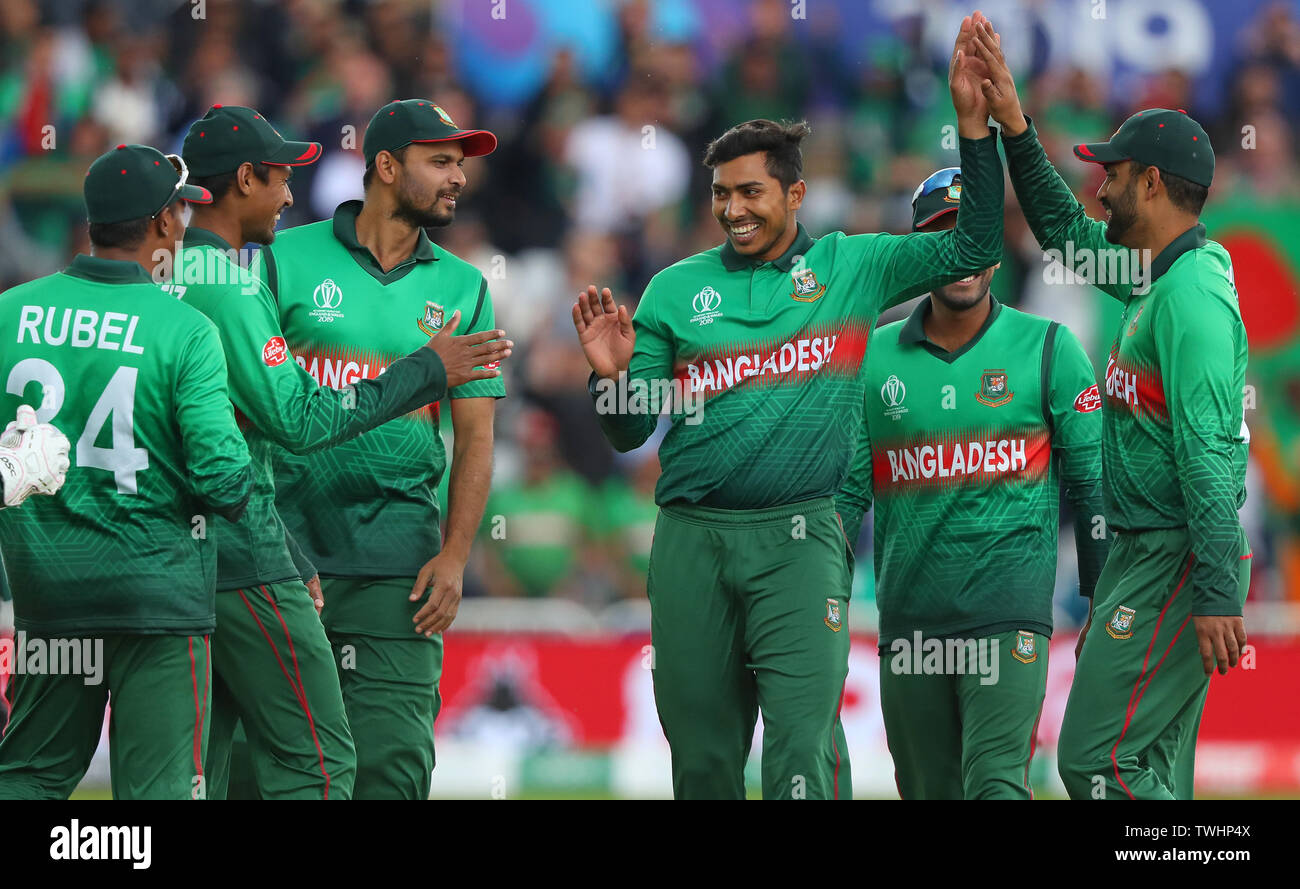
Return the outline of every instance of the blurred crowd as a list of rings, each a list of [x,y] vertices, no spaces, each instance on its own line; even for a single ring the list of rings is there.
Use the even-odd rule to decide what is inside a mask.
[[[465,4],[402,0],[206,0],[200,20],[194,3],[159,0],[3,0],[0,14],[0,289],[58,269],[87,244],[80,183],[92,158],[116,142],[140,142],[178,151],[183,131],[214,102],[255,106],[288,137],[317,140],[326,146],[321,162],[298,170],[283,227],[325,218],[341,201],[361,196],[361,133],[374,110],[392,98],[433,97],[459,125],[491,128],[502,140],[495,155],[465,163],[469,184],[454,225],[429,234],[486,274],[500,323],[517,344],[498,417],[498,466],[467,594],[570,597],[593,607],[642,596],[654,511],[657,439],[631,455],[616,455],[600,435],[586,390],[588,369],[573,335],[568,308],[579,289],[597,281],[631,304],[656,270],[722,240],[708,203],[708,172],[699,162],[707,142],[733,123],[756,117],[809,119],[814,131],[804,152],[808,197],[800,218],[811,232],[907,231],[911,191],[932,170],[958,163],[943,58],[923,38],[923,17],[904,17],[853,56],[829,33],[794,20],[788,0],[755,0],[722,53],[684,32],[658,29],[654,0],[594,0],[616,29],[616,66],[593,77],[574,46],[555,45],[531,98],[520,104],[494,104],[463,77],[451,14]],[[1210,131],[1219,162],[1212,194],[1300,201],[1296,121],[1300,119],[1300,17],[1291,3],[1267,6],[1242,31],[1225,102],[1203,110],[1191,78],[1176,69],[1154,73],[1122,95],[1088,69],[1050,67],[1033,55],[1018,82],[1050,155],[1094,214],[1099,170],[1072,159],[1071,143],[1106,138],[1133,109],[1157,106],[1186,109]],[[993,286],[1000,301],[1067,321],[1101,363],[1110,337],[1103,297],[1087,288],[1074,300],[1045,284],[1039,252],[1012,199],[1008,201],[1005,258]],[[1263,495],[1253,490],[1253,521],[1270,535]],[[1282,597],[1283,584],[1273,581],[1260,595]]]

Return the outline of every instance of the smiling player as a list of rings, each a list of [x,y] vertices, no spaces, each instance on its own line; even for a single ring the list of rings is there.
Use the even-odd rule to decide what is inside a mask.
[[[677,798],[744,798],[743,770],[760,710],[764,721],[762,780],[764,798],[846,798],[852,791],[839,710],[849,651],[848,607],[852,555],[832,504],[854,450],[863,404],[863,354],[879,311],[998,262],[1002,228],[1002,173],[976,78],[964,63],[971,20],[966,19],[954,50],[950,78],[968,194],[954,230],[932,233],[810,236],[795,218],[806,193],[800,148],[808,127],[757,119],[734,127],[710,144],[703,162],[713,170],[712,210],[726,238],[724,244],[670,266],[652,279],[633,317],[606,291],[591,285],[572,307],[574,325],[592,370],[591,388],[605,435],[620,452],[642,445],[656,425],[661,404],[653,398],[649,411],[613,410],[602,395],[622,379],[661,393],[667,380],[705,400],[699,414],[678,411],[660,450],[659,510],[649,570],[656,705],[672,752],[673,787]]]

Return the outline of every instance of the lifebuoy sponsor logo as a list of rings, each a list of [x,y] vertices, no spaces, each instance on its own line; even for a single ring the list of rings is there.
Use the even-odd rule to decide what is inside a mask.
[[[1095,412],[1101,408],[1102,404],[1098,386],[1095,384],[1079,393],[1074,402],[1074,407],[1076,411],[1083,413]]]
[[[288,354],[287,344],[282,336],[274,336],[267,341],[263,348],[262,359],[267,366],[274,367],[278,366],[286,361]]]

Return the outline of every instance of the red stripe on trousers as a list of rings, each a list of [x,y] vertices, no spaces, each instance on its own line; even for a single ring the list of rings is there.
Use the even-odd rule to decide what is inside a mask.
[[[263,585],[261,590],[275,613],[285,634],[289,648],[300,695],[299,700],[307,717],[313,741],[318,753],[318,760],[321,773],[325,781],[324,798],[329,799],[330,776],[325,766],[322,747],[319,742],[313,719],[305,692],[305,685],[302,680],[291,635],[283,618],[269,592]]]
[[[1193,559],[1189,556],[1187,565],[1179,582],[1173,593],[1163,607],[1159,617],[1145,656],[1143,666],[1132,690],[1123,728],[1112,749],[1111,758],[1116,779],[1130,799],[1136,799],[1129,787],[1125,784],[1120,776],[1117,759],[1117,752],[1131,722],[1141,698],[1190,618],[1184,620],[1168,646],[1144,683],[1143,678],[1146,674],[1147,666],[1165,615],[1186,581]]]
[[[1043,704],[1040,702],[1040,707],[1033,726],[1031,730],[1030,740],[1029,757],[1026,763],[1024,777],[1024,787],[1029,790],[1031,802],[1033,799],[1033,792],[1029,782],[1029,772],[1033,756],[1036,750],[1036,740],[1037,732],[1041,717]]]
[[[187,642],[191,666],[192,685],[196,716],[194,730],[194,759],[196,775],[203,776],[201,748],[202,713],[197,682],[197,667],[194,654],[193,637],[188,635]],[[206,696],[206,680],[205,682],[205,698]]]
[[[839,725],[840,715],[844,694],[844,687],[845,683],[842,683],[841,694],[837,705],[836,718],[832,726],[832,745],[835,755],[835,765],[833,779],[833,798],[838,801],[838,776],[840,768],[840,755],[835,735],[835,727]]]
[[[251,604],[241,588],[238,593],[256,624],[266,640],[281,670],[282,674],[292,689],[301,707],[307,712],[303,691],[294,682],[283,662],[275,645],[270,635],[256,614]],[[328,786],[328,774],[327,777],[327,788]]]

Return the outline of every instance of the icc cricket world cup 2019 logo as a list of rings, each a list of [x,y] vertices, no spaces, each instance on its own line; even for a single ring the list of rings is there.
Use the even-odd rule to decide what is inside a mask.
[[[326,278],[313,291],[312,298],[316,308],[308,314],[318,322],[331,323],[344,315],[340,308],[343,296],[341,289],[332,279]]]
[[[884,415],[890,419],[897,420],[910,409],[902,405],[906,395],[906,387],[900,378],[896,375],[890,375],[880,389],[881,397],[885,405]]]

